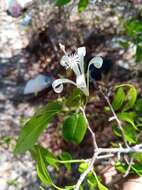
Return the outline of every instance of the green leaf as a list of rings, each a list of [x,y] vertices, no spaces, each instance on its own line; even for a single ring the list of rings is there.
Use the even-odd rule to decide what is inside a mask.
[[[126,141],[127,141],[131,144],[133,144],[137,143],[138,139],[137,138],[137,134],[135,128],[134,129],[132,125],[125,125],[123,128],[124,134]],[[120,130],[117,125],[113,125],[112,127],[113,131],[114,134],[119,137],[122,137],[122,134]]]
[[[59,157],[62,161],[71,160],[72,160],[72,157],[70,153],[66,152],[62,152],[62,153]],[[71,163],[64,163],[64,164],[68,171],[72,170],[71,169]]]
[[[56,3],[57,6],[63,6],[69,3],[71,0],[57,0]]]
[[[17,141],[17,143],[14,152],[16,154],[23,153],[28,150],[32,148],[36,142],[38,138],[43,131],[47,126],[48,124],[55,115],[61,111],[62,107],[61,103],[57,102],[51,102],[46,106],[42,108],[27,122],[23,128],[22,127],[21,133]]]
[[[136,60],[137,62],[141,62],[142,60],[142,45],[137,45],[136,50]]]
[[[126,111],[132,108],[133,108],[134,105],[136,101],[137,97],[137,91],[135,87],[134,86],[130,86],[130,88],[127,94],[126,98],[127,102],[124,106],[123,111]]]
[[[115,167],[119,172],[124,174],[125,173],[127,169],[127,165],[124,163],[119,161],[115,163]]]
[[[121,135],[122,137],[121,132],[117,125],[112,125],[112,129],[114,134],[119,137],[121,137]]]
[[[94,190],[97,185],[97,183],[95,179],[93,177],[92,179],[90,178],[86,180],[88,181],[87,182],[89,186],[89,190]]]
[[[120,46],[124,48],[124,49],[128,49],[130,44],[129,43],[128,41],[119,41]]]
[[[133,127],[133,129],[134,127],[136,131],[137,129],[137,128],[134,122],[134,120],[136,116],[135,112],[122,112],[117,114],[119,120],[124,121],[132,125]]]
[[[135,160],[141,163],[142,161],[142,153],[133,153],[131,154],[134,159]]]
[[[82,105],[82,103],[83,105],[85,100],[84,99],[85,97],[81,90],[77,88],[75,88],[71,94],[67,99],[65,103],[68,107],[78,107]]]
[[[29,151],[32,151],[33,154],[33,151],[35,156],[34,157],[36,161],[38,156],[37,156],[39,149],[41,153],[43,158],[44,158],[45,163],[46,165],[50,165],[56,168],[58,168],[57,161],[58,163],[58,159],[50,152],[46,149],[40,145],[35,145],[33,149]]]
[[[86,133],[87,128],[87,124],[85,119],[83,115],[81,114],[74,114],[70,116],[64,121],[63,128],[63,133],[64,139],[71,142],[76,144],[80,144],[82,141]]]
[[[66,187],[62,190],[70,190],[74,189],[74,186],[64,186]]]
[[[107,187],[102,184],[96,174],[97,173],[94,173],[95,179],[96,177],[97,185],[99,190],[109,190]]]
[[[125,104],[123,108],[123,111],[126,111],[132,108],[133,108],[133,107],[135,104],[137,97],[137,91],[135,87],[133,85],[129,84],[124,84],[116,86],[116,88],[124,87],[127,88],[125,87],[129,88],[129,89],[125,98],[126,103]]]
[[[85,10],[89,3],[89,0],[80,0],[78,6],[78,11],[81,12]]]
[[[52,180],[48,172],[47,173],[47,168],[43,157],[39,148],[38,147],[38,152],[36,153],[38,153],[37,157],[38,155],[36,167],[37,169],[37,174],[40,179],[41,180],[43,184],[48,185],[52,185],[52,183],[53,185]]]
[[[115,94],[114,99],[112,103],[113,108],[115,111],[121,108],[121,106],[122,106],[125,99],[125,93],[122,87],[121,87],[119,88],[118,88]]]
[[[135,163],[135,164],[131,166],[132,171],[138,175],[138,176],[142,176],[142,164],[140,163]]]
[[[81,163],[79,166],[78,170],[81,174],[82,173],[88,168],[88,163]]]
[[[87,174],[87,181],[89,188],[89,190],[93,190],[97,188],[97,182],[96,178],[91,171],[88,176]]]
[[[104,186],[99,180],[98,183],[98,189],[101,190],[110,190],[105,186]]]
[[[135,110],[138,112],[142,113],[142,98],[141,98],[137,100],[135,106]]]
[[[125,138],[130,144],[134,144],[137,143],[137,135],[136,130],[131,126],[133,125],[128,125],[123,127]]]
[[[134,20],[130,19],[132,20],[127,21],[124,25],[126,33],[130,36],[134,38],[137,36],[135,35],[140,35],[142,32],[142,25],[140,20],[132,19]]]
[[[133,173],[139,175],[137,176],[142,176],[142,166],[141,161],[140,163],[136,163],[131,166],[131,169],[129,173]],[[126,170],[127,172],[128,166],[126,163],[121,162],[117,162],[115,165],[115,168],[121,173],[125,174]]]

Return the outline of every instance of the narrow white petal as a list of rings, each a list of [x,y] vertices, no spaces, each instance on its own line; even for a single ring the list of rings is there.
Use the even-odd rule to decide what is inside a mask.
[[[86,88],[86,84],[85,77],[84,75],[79,75],[78,77],[77,75],[76,82],[78,87],[81,88]]]
[[[86,48],[85,47],[81,47],[77,49],[77,54],[80,56],[85,56],[86,54]]]
[[[89,80],[90,70],[90,66],[93,65],[98,69],[100,69],[101,68],[103,63],[103,59],[100,57],[95,57],[91,59],[88,66],[87,73],[87,86],[89,90]]]
[[[52,86],[55,92],[57,93],[61,93],[63,90],[63,84],[66,83],[70,83],[76,86],[77,86],[76,83],[68,79],[56,79],[52,84]]]
[[[84,75],[80,75],[79,77],[78,75],[76,79],[77,87],[81,89],[86,96],[89,96],[89,90],[86,84],[85,76]]]
[[[103,63],[103,59],[100,57],[95,57],[91,59],[89,63],[89,65],[93,65],[92,64],[98,69],[100,69],[101,68]]]
[[[84,57],[86,54],[86,48],[84,47],[80,47],[79,49],[78,47],[77,53],[80,59],[79,66],[79,67],[81,71],[81,73],[84,73]]]
[[[69,66],[69,57],[66,55],[64,55],[61,59],[60,64],[67,69]]]

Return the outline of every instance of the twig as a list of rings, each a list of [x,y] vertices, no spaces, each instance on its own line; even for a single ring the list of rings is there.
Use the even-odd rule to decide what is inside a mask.
[[[98,148],[98,144],[97,146],[96,138],[95,134],[91,128],[88,122],[88,120],[85,113],[85,109],[81,107],[80,110],[82,111],[83,115],[86,120],[88,129],[90,132],[92,136],[93,143],[94,149],[94,153]]]
[[[111,104],[109,99],[104,93],[101,89],[99,89],[101,93],[105,99],[108,104],[113,115],[113,119],[115,119],[121,132],[123,139],[124,142],[126,147],[129,147],[129,145],[128,145],[126,140],[125,137],[125,136],[122,125],[121,126],[121,122],[118,118]]]
[[[93,166],[98,154],[99,153],[94,153],[94,154],[87,169],[86,169],[84,173],[82,173],[82,174],[77,182],[77,184],[75,186],[74,190],[79,190],[81,185],[86,177],[90,171],[92,171]]]
[[[123,176],[124,178],[128,176],[130,171],[133,164],[133,160],[135,159],[131,158],[130,157],[130,162],[128,163],[128,167],[124,175]]]
[[[117,152],[126,154],[134,152],[137,153],[142,153],[142,148],[136,145],[132,147],[122,148],[123,147],[117,148],[98,148],[98,150],[99,154],[104,153],[112,153],[117,154],[119,153]]]
[[[98,145],[97,145],[95,133],[93,132],[88,122],[88,120],[85,113],[85,108],[82,108],[81,106],[80,110],[82,111],[83,115],[86,120],[88,128],[88,129],[90,132],[92,136],[93,144],[94,148],[94,152],[93,157],[92,157],[87,169],[86,169],[84,173],[82,173],[82,174],[77,182],[77,184],[75,186],[74,190],[79,190],[81,185],[86,177],[90,171],[92,171],[93,166],[95,161],[96,160],[99,153],[98,149]]]

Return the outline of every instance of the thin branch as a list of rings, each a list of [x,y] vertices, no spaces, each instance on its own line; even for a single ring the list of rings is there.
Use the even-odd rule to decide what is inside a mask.
[[[128,167],[124,175],[123,176],[124,178],[128,176],[130,172],[131,168],[133,164],[133,160],[135,159],[131,158],[130,157],[130,162],[128,163]]]
[[[129,147],[129,145],[128,145],[126,140],[125,137],[125,136],[122,125],[121,126],[121,122],[118,118],[111,104],[109,99],[104,93],[101,89],[99,89],[101,93],[105,99],[107,103],[108,104],[111,111],[113,115],[113,119],[115,119],[121,132],[123,139],[124,142],[126,147]]]
[[[86,120],[88,129],[90,132],[91,133],[93,142],[94,150],[95,152],[98,148],[98,144],[97,146],[96,138],[95,134],[91,128],[88,122],[88,120],[85,113],[85,109],[81,107],[80,110],[82,111],[83,115]]]
[[[94,153],[94,154],[87,169],[86,169],[84,173],[82,173],[82,174],[77,182],[77,184],[75,186],[74,190],[79,190],[81,185],[90,171],[92,171],[94,163],[97,157],[98,153]]]
[[[98,150],[99,154],[104,153],[116,153],[114,154],[122,153],[126,154],[134,152],[132,153],[136,152],[134,153],[142,153],[142,148],[136,145],[134,146],[125,148],[119,147],[121,148],[98,148]]]
[[[94,148],[94,152],[93,157],[92,157],[87,169],[86,169],[84,173],[82,173],[78,181],[77,180],[77,184],[75,186],[74,190],[79,190],[81,185],[90,171],[92,171],[93,166],[96,159],[99,153],[97,150],[98,150],[98,146],[96,141],[96,137],[95,134],[91,128],[88,122],[88,120],[86,116],[85,109],[81,107],[80,109],[82,112],[85,119],[87,123],[88,129],[90,132],[92,136],[93,144]]]

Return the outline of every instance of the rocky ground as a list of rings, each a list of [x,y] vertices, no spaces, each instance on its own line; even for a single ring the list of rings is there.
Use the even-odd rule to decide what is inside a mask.
[[[12,153],[15,136],[19,130],[21,116],[28,116],[32,115],[34,107],[25,102],[17,105],[15,104],[14,97],[16,94],[18,89],[22,87],[21,83],[19,81],[21,78],[21,76],[24,77],[26,72],[25,65],[26,60],[25,55],[20,49],[24,48],[27,42],[26,36],[20,32],[16,23],[15,19],[7,15],[5,11],[5,5],[3,0],[0,0],[0,34],[1,32],[0,41],[0,190],[34,190],[39,189],[37,184],[37,180],[33,162],[31,160],[30,155],[26,155],[19,158],[14,157],[13,153]]]

